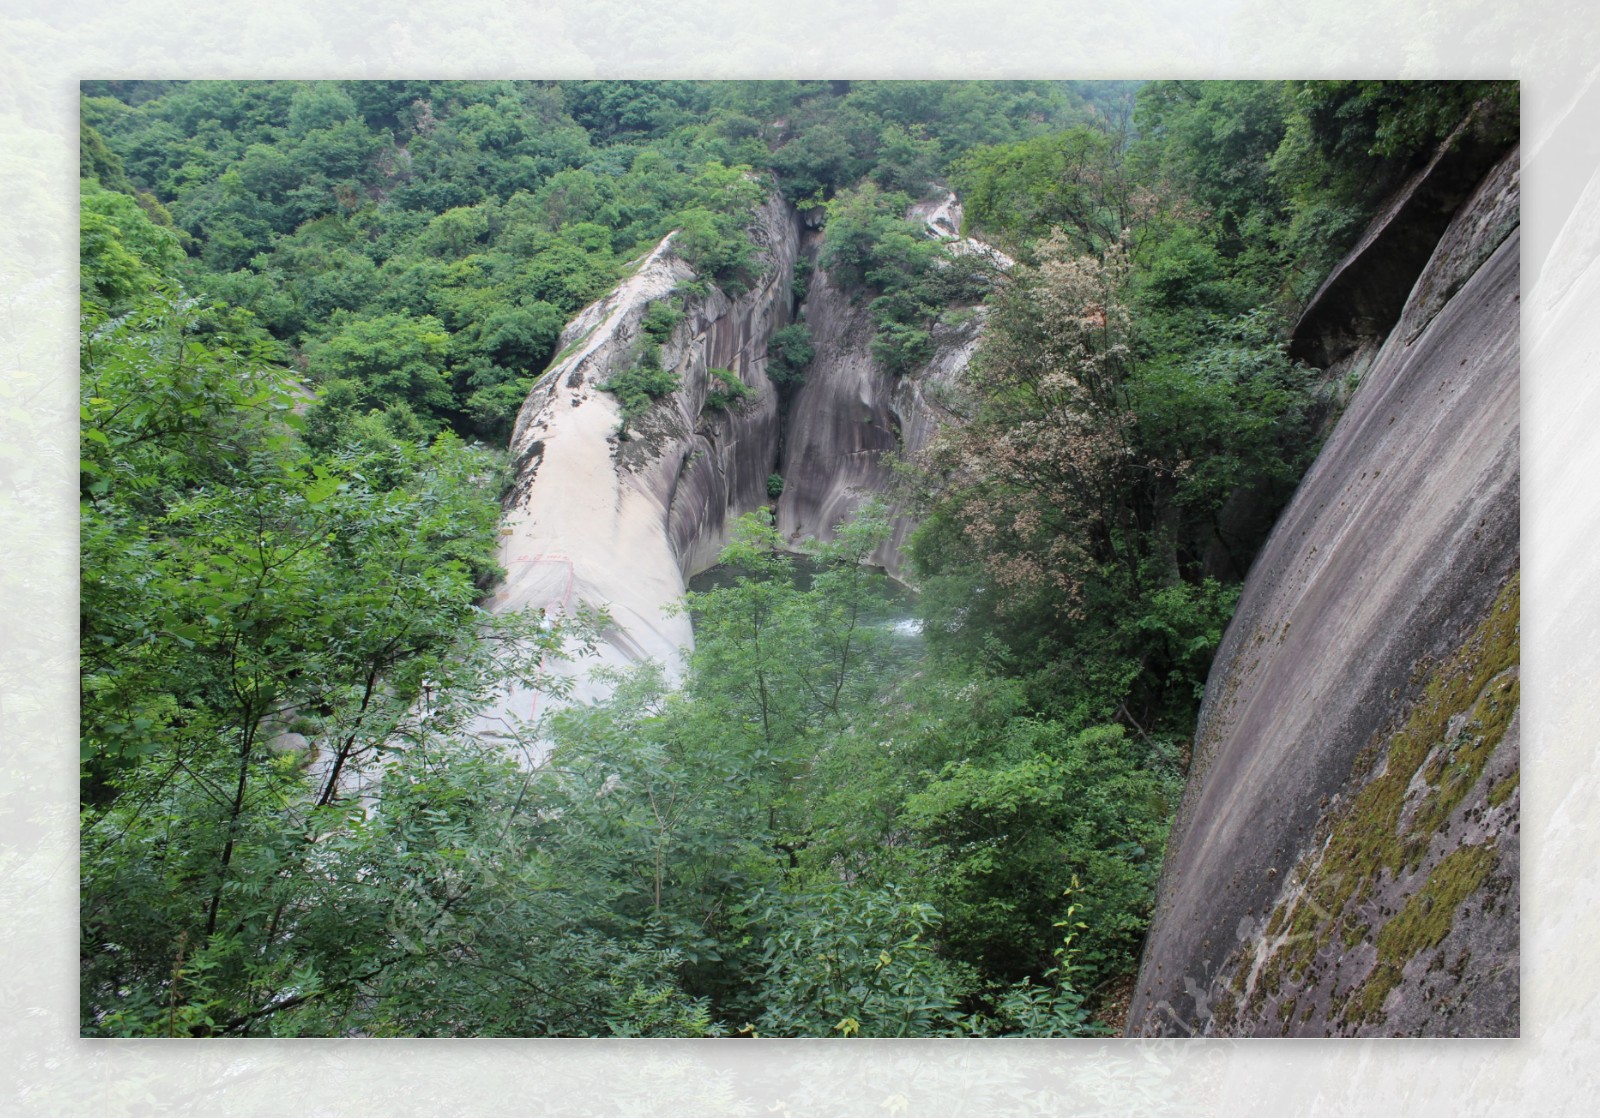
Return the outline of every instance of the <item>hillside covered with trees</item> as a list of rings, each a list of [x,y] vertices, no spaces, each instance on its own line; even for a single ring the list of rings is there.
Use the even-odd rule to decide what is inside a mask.
[[[1287,328],[1384,199],[1460,124],[1515,132],[1514,82],[232,82],[85,82],[81,106],[82,1031],[98,1035],[1064,1036],[1120,1027],[1211,661],[1252,560],[1351,388],[1286,355]],[[771,338],[766,371],[784,400],[817,369],[804,317],[807,278],[818,269],[869,309],[872,361],[896,379],[926,363],[941,324],[982,320],[975,358],[938,404],[947,421],[925,453],[903,457],[894,498],[918,514],[907,571],[924,640],[909,645],[881,625],[896,588],[865,560],[890,532],[884,505],[871,502],[800,570],[767,511],[749,512],[726,553],[725,585],[686,596],[696,641],[681,683],[648,663],[617,677],[610,700],[561,708],[517,734],[554,743],[543,763],[474,731],[485,705],[514,680],[557,694],[607,618],[487,612],[515,416],[578,312],[628,277],[667,234],[697,277],[653,309],[637,368],[610,385],[628,428],[676,384],[654,355],[696,294],[741,292],[764,281],[751,218],[774,191],[820,231],[813,256],[783,281],[800,315]],[[990,255],[931,239],[909,208],[950,191]],[[729,379],[713,407],[736,411],[747,388]]]

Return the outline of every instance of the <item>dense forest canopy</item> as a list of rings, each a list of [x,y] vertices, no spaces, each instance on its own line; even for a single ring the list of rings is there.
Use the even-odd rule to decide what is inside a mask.
[[[970,150],[1128,111],[1114,90],[1093,89],[1094,102],[1063,83],[886,83],[840,89],[840,83],[808,82],[390,82],[86,83],[84,90],[84,173],[143,200],[154,222],[172,230],[189,251],[184,281],[251,313],[335,399],[361,411],[402,405],[393,422],[500,438],[566,321],[670,229],[686,230],[680,244],[702,275],[728,286],[749,280],[751,249],[741,230],[749,206],[766,192],[746,172],[776,170],[789,198],[812,205],[866,179],[890,189],[921,193],[951,160]],[[373,384],[376,368],[403,370],[397,383]]]
[[[1286,326],[1383,199],[1455,128],[1515,129],[1515,85],[1479,82],[92,82],[82,99],[82,1008],[86,1034],[1053,1035],[1104,1032],[1134,968],[1207,667],[1256,548],[1311,457],[1342,390],[1284,355]],[[681,688],[644,665],[599,706],[565,708],[538,730],[556,749],[539,767],[471,731],[488,697],[518,679],[558,691],[549,654],[578,655],[605,620],[486,613],[510,424],[574,314],[607,291],[669,232],[697,276],[644,325],[658,344],[710,284],[735,294],[758,282],[763,264],[745,229],[773,190],[824,227],[815,263],[868,306],[879,368],[914,377],[950,316],[983,315],[983,340],[967,375],[941,403],[951,421],[929,451],[901,468],[922,523],[911,548],[927,645],[911,664],[880,627],[885,579],[862,564],[889,528],[872,504],[816,552],[816,577],[798,581],[769,514],[751,513],[725,556],[740,575],[689,599],[697,641]],[[1009,269],[928,238],[906,209],[952,189],[964,201],[967,230],[1015,258]],[[804,319],[773,336],[768,372],[782,393],[817,372]],[[628,422],[675,386],[672,373],[646,361],[612,385]],[[806,272],[785,279],[804,310]],[[731,380],[711,406],[741,406]]]

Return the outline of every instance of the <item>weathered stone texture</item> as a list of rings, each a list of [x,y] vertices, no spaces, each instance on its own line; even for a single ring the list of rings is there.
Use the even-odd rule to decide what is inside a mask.
[[[500,560],[508,575],[488,605],[496,611],[532,606],[563,615],[583,604],[608,609],[613,621],[602,636],[595,659],[579,667],[575,700],[593,700],[607,693],[608,685],[585,678],[593,666],[623,667],[654,659],[675,677],[693,637],[687,616],[676,610],[688,577],[714,564],[738,516],[768,503],[767,478],[780,469],[787,480],[777,519],[797,545],[812,534],[821,539],[890,479],[884,452],[920,449],[932,435],[936,420],[923,395],[931,384],[957,375],[976,345],[979,320],[939,330],[935,355],[923,369],[898,381],[876,369],[869,352],[873,329],[864,309],[818,272],[805,308],[818,348],[805,384],[784,411],[765,371],[768,339],[796,315],[791,282],[802,248],[802,221],[782,199],[773,195],[759,213],[752,232],[761,249],[762,273],[752,289],[733,298],[715,287],[685,297],[693,272],[666,238],[614,291],[581,312],[563,333],[557,358],[535,385],[519,414],[510,445],[516,480],[502,525]],[[679,377],[680,387],[630,423],[623,437],[618,400],[600,387],[634,364],[646,342],[641,325],[651,303],[676,297],[685,315],[661,348],[662,366]],[[483,722],[481,734],[539,712],[539,693],[518,690]],[[713,385],[710,369],[729,369],[752,393],[728,411],[705,406]],[[897,573],[911,521],[902,515],[876,560]],[[959,225],[959,211],[950,199],[923,217],[937,236]]]
[[[1330,287],[1301,324],[1321,353],[1336,340],[1342,361],[1367,366],[1349,406],[1258,557],[1213,667],[1196,737],[1190,783],[1173,834],[1129,1021],[1130,1034],[1515,1034],[1518,1020],[1518,710],[1516,573],[1519,566],[1517,154],[1513,152],[1454,196],[1463,199],[1379,339],[1361,337],[1363,308],[1340,310]],[[1381,258],[1391,245],[1415,254],[1401,197],[1335,277],[1379,276],[1392,289],[1403,260]],[[1422,180],[1430,196],[1409,206],[1428,216],[1448,191]]]

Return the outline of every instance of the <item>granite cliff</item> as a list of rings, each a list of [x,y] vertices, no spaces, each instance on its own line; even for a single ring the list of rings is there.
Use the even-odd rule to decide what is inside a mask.
[[[978,312],[933,327],[934,352],[927,362],[909,375],[897,378],[881,369],[870,355],[873,327],[865,299],[841,286],[823,269],[811,279],[804,312],[817,351],[807,381],[797,392],[786,415],[781,469],[786,484],[776,509],[779,531],[795,544],[810,536],[827,541],[836,525],[849,519],[865,499],[889,490],[893,477],[885,452],[908,456],[925,449],[938,427],[940,412],[935,400],[941,387],[952,383],[968,363],[978,344],[983,319]],[[912,209],[928,236],[948,242],[954,251],[988,252],[1004,267],[1010,261],[978,241],[959,238],[961,210],[952,194],[937,202],[923,203]],[[910,516],[896,515],[890,538],[874,553],[873,560],[897,577],[903,575],[905,541],[916,524]]]
[[[1170,841],[1154,918],[1129,1016],[1130,1035],[1513,1035],[1518,1031],[1519,807],[1519,153],[1487,151],[1464,129],[1400,192],[1310,304],[1295,332],[1293,351],[1358,387],[1258,557],[1211,671],[1196,736],[1189,785]]]
[[[760,209],[751,232],[760,250],[760,277],[738,296],[700,282],[667,236],[613,291],[581,312],[563,332],[557,356],[520,409],[510,446],[515,481],[502,522],[499,559],[508,574],[487,605],[493,610],[533,607],[564,615],[584,604],[607,609],[611,618],[592,661],[557,668],[579,677],[574,698],[593,701],[609,689],[586,675],[596,664],[618,667],[654,660],[676,677],[692,638],[688,617],[674,610],[689,577],[713,565],[738,516],[769,503],[768,476],[781,472],[787,484],[775,511],[780,528],[798,548],[812,534],[821,539],[890,479],[883,451],[920,449],[937,422],[924,393],[962,369],[976,344],[980,319],[938,329],[934,354],[924,367],[898,380],[875,369],[868,350],[873,331],[864,304],[840,289],[824,270],[815,273],[803,308],[796,304],[791,283],[797,261],[819,247],[792,208],[775,196]],[[661,347],[662,364],[680,383],[619,434],[622,416],[617,398],[601,388],[638,359],[650,306],[676,296],[684,314]],[[768,338],[803,311],[817,346],[804,384],[784,407],[765,373]],[[490,735],[512,715],[525,721],[539,712],[539,694],[517,690],[479,728]],[[930,236],[954,238],[960,219],[952,197],[922,212]],[[728,409],[707,404],[715,388],[714,368],[731,371],[750,394]],[[910,521],[902,515],[876,559],[897,574]]]

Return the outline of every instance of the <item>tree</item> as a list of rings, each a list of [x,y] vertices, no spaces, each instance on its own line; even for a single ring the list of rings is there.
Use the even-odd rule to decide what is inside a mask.
[[[1170,814],[1179,788],[1171,776],[1141,766],[1140,752],[1119,726],[1097,727],[1075,734],[1056,722],[1013,721],[989,757],[946,764],[934,781],[907,799],[904,819],[928,857],[926,894],[944,899],[945,921],[940,935],[950,955],[970,962],[992,981],[1014,982],[1046,970],[1056,945],[1052,929],[1063,913],[1063,893],[1072,892],[1082,927],[1076,939],[1076,957],[1085,989],[1132,970],[1151,904]]]
[[[324,341],[310,347],[307,361],[312,375],[321,381],[347,380],[357,384],[359,404],[376,408],[402,401],[436,424],[438,416],[454,408],[454,398],[446,365],[451,338],[441,322],[431,315],[387,314],[373,317],[348,320]]]
[[[958,977],[933,948],[940,915],[932,906],[906,898],[900,890],[852,890],[837,884],[830,888],[773,898],[759,914],[759,922],[769,930],[763,940],[762,1012],[754,1024],[761,1035],[793,1037],[915,1037],[943,1033],[955,1013],[961,989]]]
[[[970,378],[978,393],[975,413],[942,444],[937,459],[950,476],[950,511],[984,555],[986,567],[1002,594],[1030,596],[1047,589],[1063,613],[1078,612],[1084,579],[1100,563],[1120,561],[1136,572],[1126,500],[1143,465],[1134,459],[1133,418],[1128,410],[1127,381],[1130,358],[1130,316],[1118,293],[1127,273],[1126,258],[1115,252],[1103,259],[1075,255],[1068,239],[1057,235],[1037,248],[1038,266],[1017,269],[995,308],[987,339]]]
[[[943,491],[912,545],[932,616],[946,620],[930,629],[934,641],[962,647],[992,664],[1003,655],[1014,670],[1033,674],[1053,709],[1085,723],[1124,719],[1144,728],[1187,720],[1235,594],[1208,576],[1205,555],[1220,530],[1220,510],[1232,494],[1257,486],[1265,499],[1282,501],[1306,460],[1309,381],[1284,356],[1264,312],[1225,322],[1188,320],[1187,337],[1166,351],[1138,338],[1129,293],[1136,272],[1125,254],[1078,255],[1068,237],[1054,236],[1033,247],[1037,263],[1016,268],[993,306],[982,346],[968,373],[963,425],[949,428],[929,458]]]
[[[781,392],[791,392],[804,382],[805,371],[816,354],[809,329],[805,324],[796,322],[777,329],[768,340],[766,370],[767,376]]]
[[[1057,229],[1069,237],[1080,251],[1103,252],[1120,243],[1133,248],[1141,241],[1143,228],[1157,216],[1157,196],[1133,177],[1125,161],[1123,140],[1096,127],[1080,127],[1011,144],[977,148],[956,164],[951,175],[963,198],[968,222],[1017,252],[1031,241],[1044,239]]]
[[[955,256],[925,234],[921,227],[903,216],[909,201],[904,194],[879,192],[870,181],[855,190],[842,192],[828,203],[828,221],[818,262],[846,286],[860,286],[878,294],[868,306],[876,329],[871,348],[877,364],[893,376],[905,375],[929,359],[933,349],[931,328],[946,305],[980,299],[986,286],[984,259],[976,255]]]
[[[112,191],[93,188],[84,190],[80,205],[80,276],[86,298],[106,308],[122,307],[160,282],[175,268],[184,255],[176,234],[155,224],[130,196]]]
[[[114,319],[90,306],[83,342],[82,526],[83,1028],[94,1035],[338,1031],[347,1027],[449,1032],[404,997],[428,970],[463,952],[503,910],[490,899],[524,859],[517,847],[501,847],[518,812],[512,759],[463,735],[476,711],[510,681],[538,679],[543,658],[563,648],[564,634],[517,615],[487,619],[476,610],[478,580],[493,570],[494,464],[449,436],[422,446],[373,430],[319,458],[298,437],[300,391],[259,338],[224,309],[198,307],[167,281]],[[481,1033],[480,1009],[450,1003],[453,1027]],[[466,868],[458,853],[472,846],[484,859]],[[359,796],[373,798],[374,815],[351,809]],[[421,925],[394,926],[409,911]]]

